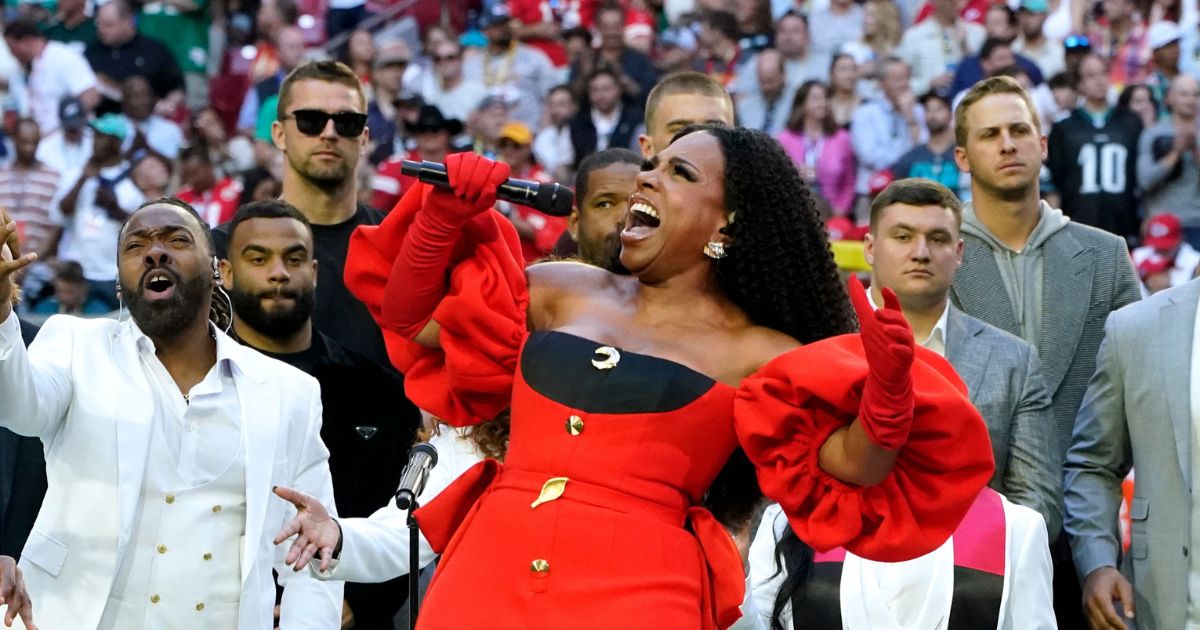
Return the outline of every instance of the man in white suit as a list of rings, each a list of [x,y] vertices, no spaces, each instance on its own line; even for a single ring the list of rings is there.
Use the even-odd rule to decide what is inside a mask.
[[[28,597],[9,597],[43,627],[106,630],[144,628],[257,630],[274,627],[275,586],[270,569],[277,568],[284,588],[281,628],[339,628],[343,587],[287,570],[271,544],[271,535],[288,520],[290,505],[270,495],[272,486],[296,484],[333,505],[327,451],[320,439],[321,405],[317,382],[297,370],[245,348],[224,335],[228,310],[212,307],[217,271],[208,227],[187,204],[161,199],[133,212],[120,233],[117,257],[121,295],[130,315],[117,321],[53,316],[26,353],[8,298],[13,290],[12,273],[32,258],[0,265],[0,426],[43,439],[50,487],[19,564]],[[1,242],[12,225],[0,227]],[[0,581],[8,563],[0,560]],[[0,597],[12,587],[0,583]]]

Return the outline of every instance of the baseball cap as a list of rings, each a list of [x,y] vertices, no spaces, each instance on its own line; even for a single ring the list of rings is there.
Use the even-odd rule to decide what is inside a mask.
[[[1078,34],[1069,34],[1064,40],[1064,49],[1068,51],[1086,51],[1091,49],[1090,41],[1087,36]]]
[[[1163,213],[1154,216],[1146,222],[1143,243],[1157,250],[1164,251],[1172,249],[1179,245],[1182,240],[1182,227],[1179,218],[1171,213]]]
[[[698,44],[695,33],[689,28],[681,26],[676,26],[665,29],[659,36],[659,45],[663,48],[680,48],[689,52],[693,52],[697,50]]]
[[[393,102],[393,106],[409,108],[417,108],[422,107],[425,103],[423,98],[420,93],[405,89],[398,94]]]
[[[871,174],[868,180],[868,195],[873,198],[882,192],[896,179],[894,175],[890,169],[885,169]]]
[[[502,126],[499,135],[499,139],[507,139],[521,146],[529,145],[533,142],[533,137],[532,133],[528,127],[522,123],[517,121],[511,121]]]
[[[87,116],[86,111],[82,102],[79,98],[71,96],[61,99],[59,106],[59,113],[60,125],[66,129],[80,129],[87,125]]]
[[[1019,6],[1019,9],[1032,13],[1048,13],[1048,4],[1046,0],[1022,0]]]
[[[1156,50],[1177,41],[1181,40],[1183,34],[1178,24],[1172,21],[1162,20],[1151,25],[1147,33],[1147,39],[1150,50]]]
[[[1172,261],[1158,253],[1154,253],[1137,265],[1137,270],[1140,280],[1145,281],[1149,276],[1170,270],[1173,265]]]
[[[480,15],[478,24],[480,29],[505,23],[511,20],[511,14],[506,4],[501,2],[494,3]]]
[[[98,133],[115,137],[123,142],[128,134],[128,126],[123,116],[113,113],[109,113],[101,116],[90,123],[91,127]]]

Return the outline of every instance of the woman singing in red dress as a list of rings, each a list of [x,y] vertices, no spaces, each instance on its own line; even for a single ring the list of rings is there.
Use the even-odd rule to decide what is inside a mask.
[[[745,580],[736,546],[706,505],[737,529],[762,492],[780,503],[795,533],[817,550],[842,546],[865,558],[890,562],[923,555],[945,542],[993,471],[986,429],[947,362],[914,344],[893,294],[881,311],[872,311],[856,282],[851,293],[863,330],[858,334],[811,197],[779,144],[757,131],[708,126],[687,130],[640,172],[621,235],[624,277],[572,261],[522,267],[520,244],[511,225],[491,209],[497,185],[508,178],[508,167],[471,153],[447,158],[451,190],[414,188],[381,225],[356,232],[347,266],[347,284],[375,313],[414,404],[455,425],[473,425],[511,407],[511,437],[504,465],[489,459],[473,467],[416,514],[423,532],[442,557],[420,612],[420,629],[726,628],[738,618]],[[386,540],[346,533],[310,498],[279,489],[300,511],[276,541],[298,533],[287,560],[299,570],[316,555],[324,567],[338,548],[398,553]],[[758,483],[716,483],[723,468],[735,469],[743,450],[754,465]]]

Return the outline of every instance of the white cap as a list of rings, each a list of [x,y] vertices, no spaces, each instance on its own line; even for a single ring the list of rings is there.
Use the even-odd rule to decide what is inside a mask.
[[[1182,38],[1182,31],[1177,23],[1165,20],[1156,22],[1148,28],[1147,38],[1149,46],[1151,50],[1156,50],[1169,44],[1178,41]]]

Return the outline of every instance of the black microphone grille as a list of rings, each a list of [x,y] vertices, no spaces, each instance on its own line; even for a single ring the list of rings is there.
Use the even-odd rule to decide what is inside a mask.
[[[572,190],[558,183],[542,183],[538,189],[536,207],[543,212],[552,216],[570,216],[574,203],[574,194]]]

